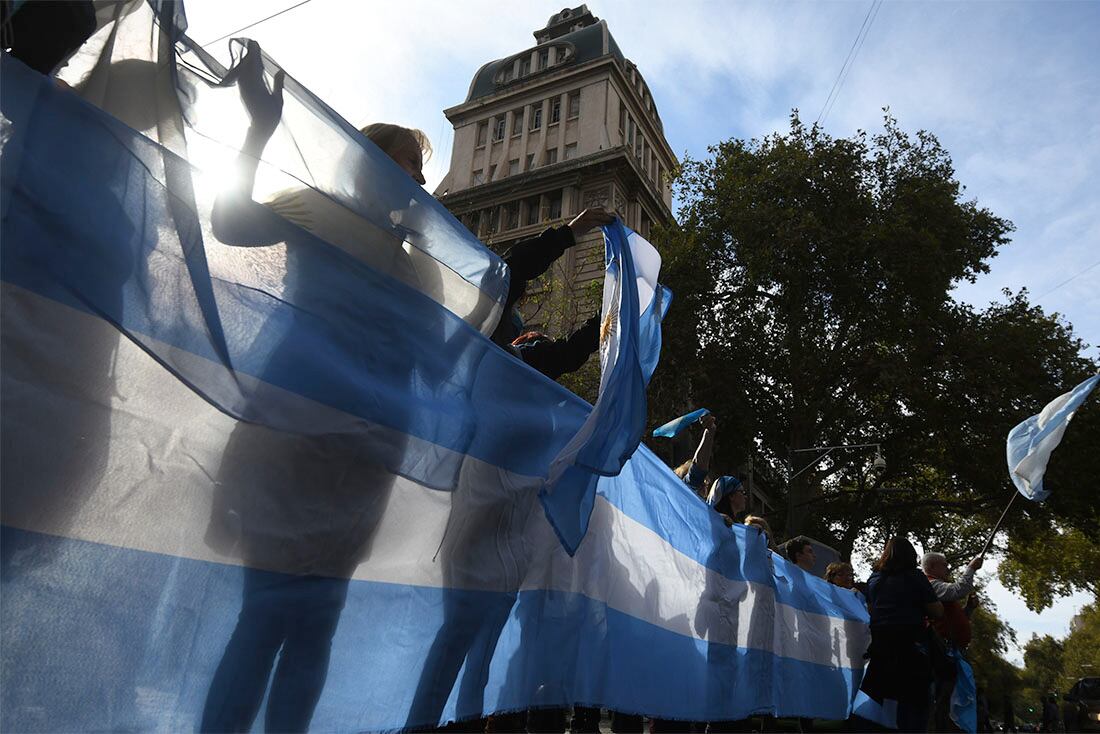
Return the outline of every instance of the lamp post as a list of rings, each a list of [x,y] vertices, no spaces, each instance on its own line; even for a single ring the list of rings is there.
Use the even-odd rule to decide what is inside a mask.
[[[792,470],[794,469],[793,454],[813,452],[819,452],[820,455],[792,474],[787,479],[787,517],[789,525],[793,517],[793,494],[791,490],[791,484],[795,478],[817,465],[835,451],[850,450],[875,449],[875,454],[869,471],[877,476],[885,472],[887,465],[881,449],[881,443],[866,443],[862,444],[845,444],[830,446],[820,446],[798,449],[789,449],[789,457],[788,462]]]

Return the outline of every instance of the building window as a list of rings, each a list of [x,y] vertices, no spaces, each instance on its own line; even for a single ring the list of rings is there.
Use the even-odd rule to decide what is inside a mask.
[[[487,216],[482,217],[483,229],[483,233],[489,235],[495,234],[497,232],[499,224],[499,207],[493,207],[487,210]]]
[[[568,119],[574,119],[579,117],[580,109],[580,92],[573,92],[568,95]]]
[[[478,233],[480,226],[480,211],[476,211],[468,214],[465,218],[466,225],[470,232],[476,235]]]
[[[546,151],[546,165],[550,165],[556,163],[558,159],[558,153],[557,148],[552,148]]]
[[[640,135],[638,135],[635,140],[634,152],[637,159],[641,162],[644,159],[642,158],[644,145],[644,138]]]
[[[488,173],[488,181],[494,181],[497,167],[496,163],[489,166]]]
[[[529,75],[531,72],[531,62],[529,57],[520,60],[520,76],[523,77]]]
[[[519,165],[520,162],[519,159],[514,159],[509,161],[508,175],[511,176],[518,174],[520,172]]]
[[[549,65],[549,49],[543,49],[538,52],[537,69],[539,71],[545,70]]]
[[[542,127],[542,104],[533,106],[531,118],[530,129],[531,131],[538,130]]]
[[[625,104],[621,102],[620,104],[618,128],[620,134],[625,137],[627,114]]]
[[[520,208],[519,202],[515,201],[508,204],[504,205],[503,210],[504,220],[503,229],[508,230],[515,229],[520,226],[519,212]]]
[[[482,147],[486,145],[488,133],[488,121],[483,121],[478,124],[476,142],[476,147]]]
[[[564,151],[564,160],[570,160],[577,157],[578,143],[570,143],[565,146]]]
[[[471,183],[472,186],[482,185],[485,181],[484,170],[478,170],[473,172]]]
[[[494,131],[493,140],[495,142],[503,140],[505,133],[505,128],[506,122],[504,116],[501,116],[496,119]]]
[[[561,102],[560,97],[556,97],[551,101],[550,120],[550,125],[560,122],[561,106]]]
[[[524,108],[521,108],[513,111],[512,136],[514,137],[519,136],[523,133],[524,115]]]
[[[547,195],[548,197],[548,216],[551,220],[560,218],[562,215],[562,195],[560,190]]]
[[[636,132],[636,127],[634,122],[632,118],[628,116],[628,140],[629,144],[633,146],[635,142]]]
[[[540,197],[536,196],[530,198],[525,201],[525,212],[524,225],[529,226],[538,224],[540,220]]]
[[[528,171],[532,170],[534,167],[534,158],[535,158],[534,154],[527,154],[526,159],[525,166],[525,170]]]

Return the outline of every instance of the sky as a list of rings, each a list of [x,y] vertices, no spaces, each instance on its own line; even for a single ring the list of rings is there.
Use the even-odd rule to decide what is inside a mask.
[[[639,66],[657,103],[669,142],[678,156],[705,157],[707,146],[729,138],[752,139],[786,129],[792,108],[808,123],[820,116],[850,52],[856,51],[821,125],[836,137],[881,130],[884,106],[906,131],[932,131],[953,158],[965,195],[1016,225],[1011,242],[991,263],[991,272],[957,288],[956,297],[980,307],[1002,298],[1001,289],[1025,289],[1046,311],[1059,313],[1088,345],[1084,354],[1100,358],[1100,197],[1090,175],[1100,169],[1100,58],[1095,41],[1100,22],[1100,2],[923,2],[858,0],[823,2],[686,2],[595,0],[588,9],[607,22],[622,52]],[[465,100],[471,78],[482,64],[534,46],[533,32],[565,3],[462,1],[312,0],[238,34],[253,38],[290,73],[356,126],[383,120],[424,129],[437,151],[425,168],[429,191],[444,177],[450,160],[452,129],[442,111]],[[190,36],[203,44],[296,4],[299,0],[186,0]],[[1076,594],[1039,616],[994,581],[988,590],[1001,615],[1016,628],[1021,644],[1034,632],[1061,636],[1087,598]],[[208,50],[225,60],[228,40],[209,45]],[[1019,664],[1019,649],[1009,656]]]

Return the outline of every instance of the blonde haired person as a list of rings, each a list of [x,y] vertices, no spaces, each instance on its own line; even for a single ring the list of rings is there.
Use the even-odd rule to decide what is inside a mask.
[[[753,515],[747,515],[744,520],[744,524],[755,527],[763,533],[767,542],[769,549],[775,550],[775,544],[770,526],[764,517]]]
[[[825,576],[825,580],[832,584],[848,589],[855,589],[854,569],[848,562],[835,562],[829,564],[826,569]]]

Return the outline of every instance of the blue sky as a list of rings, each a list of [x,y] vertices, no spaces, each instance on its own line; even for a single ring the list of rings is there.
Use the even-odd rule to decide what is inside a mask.
[[[1085,354],[1100,357],[1100,196],[1090,176],[1100,169],[1100,54],[1096,50],[1100,2],[910,2],[895,0],[882,3],[823,125],[830,134],[842,136],[881,129],[882,108],[888,106],[905,131],[933,131],[951,154],[967,195],[1016,225],[1012,243],[991,263],[993,272],[959,288],[956,296],[979,306],[1000,298],[1000,290],[1026,287],[1047,311],[1060,313],[1090,345]],[[597,0],[588,7],[608,24],[623,52],[640,67],[659,107],[670,144],[678,155],[704,156],[708,145],[724,139],[760,137],[785,128],[792,107],[808,122],[817,118],[873,1],[644,3],[638,0]],[[387,120],[422,128],[438,151],[426,169],[429,191],[444,176],[450,156],[451,129],[441,111],[464,100],[473,74],[482,63],[533,46],[532,33],[565,3],[459,2],[314,0],[241,34],[254,38],[290,72],[355,124]],[[295,4],[295,0],[187,0],[191,36],[203,43]],[[1072,596],[1041,616],[1032,614],[1009,591],[992,584],[993,600],[1025,641],[1032,631],[1062,635],[1085,596]],[[208,49],[225,58],[226,40]]]

